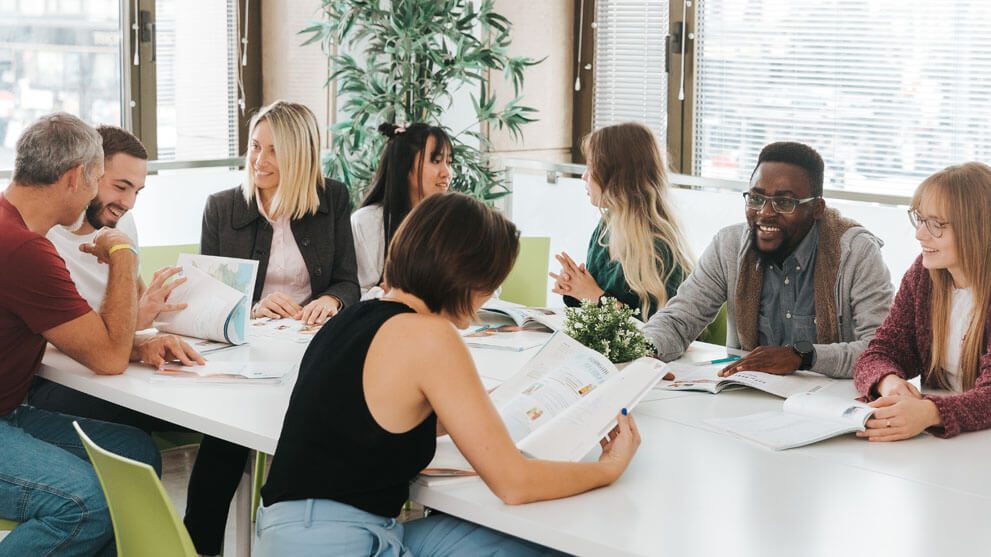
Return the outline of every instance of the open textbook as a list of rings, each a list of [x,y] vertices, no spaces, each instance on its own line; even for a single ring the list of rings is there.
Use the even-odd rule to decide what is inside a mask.
[[[152,381],[168,382],[173,381],[190,381],[200,383],[223,383],[264,384],[281,383],[295,367],[295,363],[283,361],[223,361],[211,360],[203,365],[184,366],[178,363],[168,363],[156,370],[151,377]]]
[[[801,371],[786,375],[779,375],[756,371],[741,371],[727,377],[718,377],[718,372],[726,366],[725,362],[704,365],[688,362],[672,362],[665,365],[664,371],[674,376],[673,381],[660,387],[665,390],[684,390],[703,391],[715,394],[729,387],[751,387],[784,398],[800,393],[813,393],[823,390],[836,380],[813,372]]]
[[[820,394],[800,393],[788,397],[784,402],[782,412],[764,412],[735,418],[709,419],[705,422],[741,437],[753,441],[776,450],[798,447],[850,432],[865,430],[865,423],[875,410],[867,404],[855,400]]]
[[[471,347],[500,349],[514,351],[521,351],[541,346],[550,339],[551,333],[540,330],[532,330],[513,325],[473,325],[467,329],[460,331],[465,344]]]
[[[183,268],[182,275],[188,278],[186,282],[176,287],[169,296],[169,303],[187,303],[187,309],[170,312],[162,312],[154,324],[160,331],[233,344],[243,344],[246,339],[250,308],[258,266],[258,261],[223,257],[180,253],[177,264]]]
[[[579,461],[616,425],[616,416],[622,408],[632,409],[662,376],[663,363],[653,358],[640,358],[620,370],[603,356],[558,331],[524,366],[521,370],[492,392],[491,399],[517,447],[527,457],[563,461]],[[471,467],[447,435],[438,439],[436,457],[421,474],[425,476],[445,476],[471,473]]]
[[[481,320],[488,321],[487,313],[496,314],[507,317],[519,327],[529,329],[548,329],[552,331],[556,331],[564,328],[565,317],[563,308],[554,309],[548,308],[529,308],[494,298],[487,301],[480,309],[478,315]]]

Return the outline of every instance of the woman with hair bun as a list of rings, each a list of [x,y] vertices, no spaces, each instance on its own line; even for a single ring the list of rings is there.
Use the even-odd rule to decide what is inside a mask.
[[[408,213],[427,196],[449,190],[452,173],[453,152],[451,140],[442,128],[423,123],[417,123],[406,126],[384,123],[377,128],[387,139],[373,183],[360,208],[351,215],[351,224],[357,260],[357,276],[363,299],[381,296],[385,260],[394,234]]]

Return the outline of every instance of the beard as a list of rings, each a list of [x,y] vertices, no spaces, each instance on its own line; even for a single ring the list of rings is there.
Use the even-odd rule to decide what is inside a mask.
[[[94,198],[85,211],[85,218],[94,228],[98,230],[104,227],[115,228],[117,223],[116,221],[107,223],[100,221],[99,217],[106,205]]]
[[[756,253],[759,263],[763,266],[772,265],[784,260],[787,256],[789,251],[789,246],[787,241],[782,241],[776,249],[769,251],[762,250],[758,247],[757,236],[757,226],[756,223],[750,227],[750,241],[751,247]]]

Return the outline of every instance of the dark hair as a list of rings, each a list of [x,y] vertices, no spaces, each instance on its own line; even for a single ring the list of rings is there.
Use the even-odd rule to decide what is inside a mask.
[[[399,226],[412,208],[410,193],[409,175],[418,157],[421,170],[426,156],[435,157],[441,155],[445,149],[452,154],[453,148],[449,136],[442,128],[423,123],[410,124],[404,128],[390,123],[382,123],[378,129],[387,139],[371,188],[362,202],[361,207],[377,204],[381,204],[383,208],[383,220],[385,253],[388,254],[392,240]],[[433,153],[424,153],[428,137],[434,137],[437,151]]]
[[[414,208],[398,229],[385,263],[385,275],[387,284],[420,298],[432,312],[461,316],[472,314],[472,294],[494,291],[505,279],[514,264],[519,249],[519,233],[515,225],[499,213],[473,198],[461,193],[448,192],[430,195]]]
[[[148,160],[148,154],[145,148],[139,139],[131,133],[119,127],[107,125],[102,125],[95,128],[102,138],[104,158],[108,159],[119,153],[124,153],[133,157],[144,160]]]
[[[812,197],[822,197],[823,187],[824,163],[819,153],[807,145],[795,142],[775,142],[764,147],[759,155],[757,164],[751,175],[751,179],[761,163],[766,162],[781,162],[798,166],[804,170],[810,183]]]

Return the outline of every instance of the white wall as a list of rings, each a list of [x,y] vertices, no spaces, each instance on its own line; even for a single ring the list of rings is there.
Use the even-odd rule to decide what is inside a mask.
[[[231,171],[224,168],[208,168],[183,170],[162,171],[157,175],[148,176],[145,187],[138,197],[133,212],[137,226],[140,246],[155,246],[199,243],[203,210],[207,198],[210,194],[240,184],[243,171]]]
[[[524,236],[551,236],[551,250],[550,271],[557,272],[559,266],[553,258],[554,253],[566,251],[578,262],[584,262],[590,235],[599,218],[598,212],[588,201],[583,182],[576,178],[559,178],[556,184],[548,184],[543,174],[532,174],[516,171],[513,176],[512,217]],[[859,222],[884,241],[882,252],[896,288],[905,272],[919,254],[919,247],[914,238],[914,229],[909,225],[905,207],[826,199],[829,206],[839,209],[842,214]],[[700,255],[716,232],[725,226],[743,221],[745,217],[742,197],[739,192],[703,191],[674,189],[673,200],[696,257]],[[550,293],[551,282],[548,278],[548,306],[563,305],[560,296]]]

